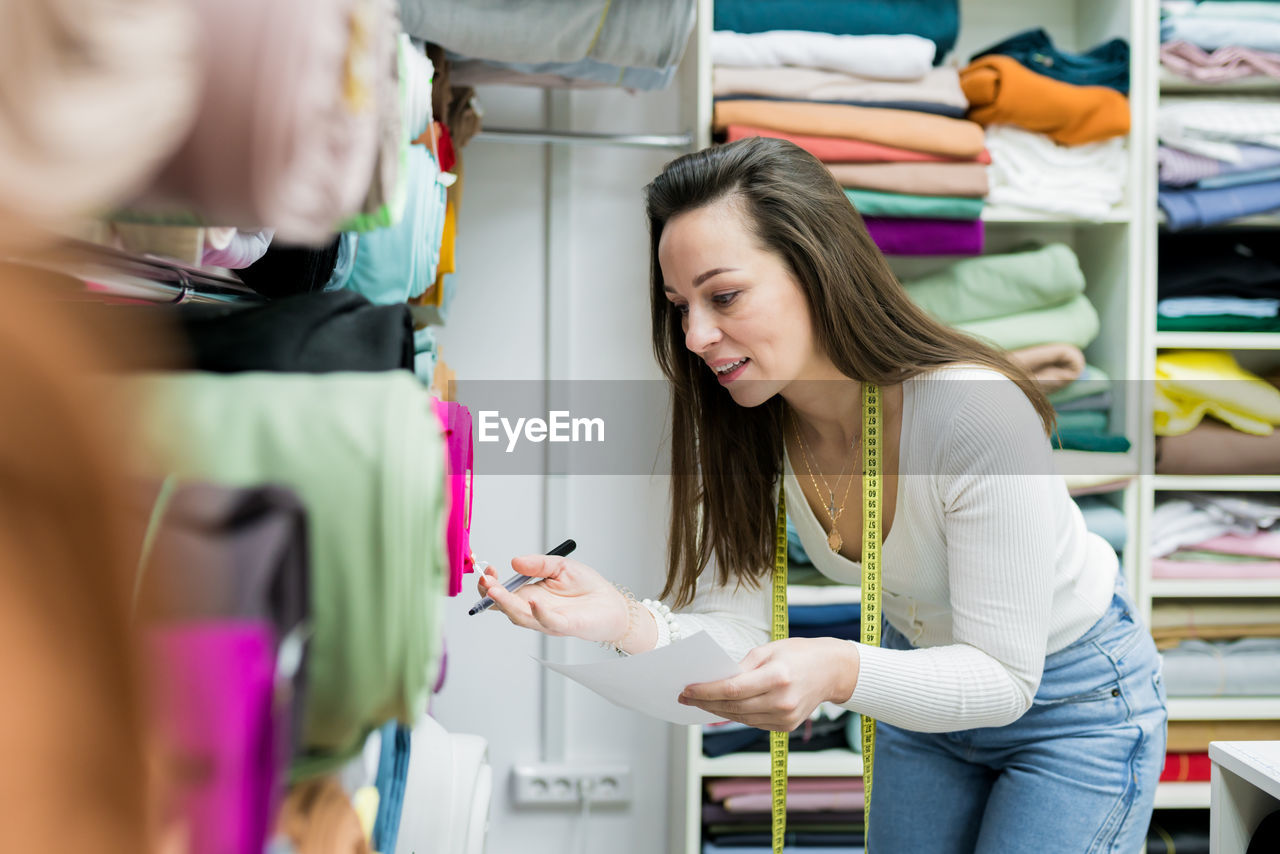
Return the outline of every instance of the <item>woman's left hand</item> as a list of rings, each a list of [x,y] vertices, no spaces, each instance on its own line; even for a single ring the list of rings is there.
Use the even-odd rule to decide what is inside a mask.
[[[743,672],[732,678],[687,686],[679,699],[682,704],[691,705],[725,718],[770,731],[792,731],[805,722],[821,702],[844,703],[852,695],[858,673],[857,644],[833,638],[791,638],[769,643],[751,650],[741,663]]]

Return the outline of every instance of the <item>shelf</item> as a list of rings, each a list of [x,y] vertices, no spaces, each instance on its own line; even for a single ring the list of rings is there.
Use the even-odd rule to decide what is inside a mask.
[[[1154,806],[1158,809],[1207,809],[1210,805],[1210,782],[1181,782],[1177,783],[1161,782],[1157,787]]]
[[[1102,220],[1083,219],[1064,214],[1056,214],[994,205],[984,208],[981,218],[987,224],[1021,224],[1082,225],[1128,224],[1132,219],[1132,212],[1127,208],[1115,208]]]
[[[1230,333],[1208,332],[1155,332],[1154,343],[1157,348],[1240,350],[1280,350],[1280,333]]]
[[[1280,719],[1280,697],[1226,697],[1224,698],[1169,698],[1168,704],[1169,720],[1263,720]]]
[[[1267,475],[1155,475],[1151,479],[1153,488],[1157,491],[1265,492],[1280,492],[1280,476]]]
[[[789,776],[860,776],[862,772],[861,756],[848,749],[830,749],[822,751],[806,752],[793,751],[789,753],[788,766]],[[700,757],[694,773],[701,777],[724,776],[768,776],[770,771],[769,753],[765,752],[732,754],[715,758]]]
[[[1280,579],[1164,579],[1156,578],[1148,581],[1151,599],[1184,598],[1267,598],[1280,597]]]

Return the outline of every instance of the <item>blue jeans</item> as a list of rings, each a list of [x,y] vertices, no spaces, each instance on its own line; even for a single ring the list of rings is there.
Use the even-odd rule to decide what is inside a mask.
[[[1078,641],[1046,658],[1044,674],[1031,708],[1011,725],[941,733],[918,733],[878,722],[868,851],[872,854],[961,854],[999,852],[1038,854],[1131,853],[1142,851],[1165,754],[1167,713],[1157,651],[1147,629],[1139,622],[1120,578],[1110,608]],[[909,641],[885,624],[883,646],[910,650]]]

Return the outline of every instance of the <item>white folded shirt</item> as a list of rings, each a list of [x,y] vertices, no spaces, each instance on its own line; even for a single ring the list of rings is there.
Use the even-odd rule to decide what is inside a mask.
[[[930,70],[937,49],[933,41],[911,34],[852,36],[813,32],[778,30],[752,34],[718,31],[712,33],[711,50],[713,64],[719,66],[761,67],[796,66],[839,71],[864,77],[887,80],[913,80],[922,77]]]

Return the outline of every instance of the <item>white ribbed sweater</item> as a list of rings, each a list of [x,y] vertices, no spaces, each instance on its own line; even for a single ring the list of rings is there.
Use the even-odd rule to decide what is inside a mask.
[[[1042,674],[1045,656],[1070,644],[1096,622],[1110,602],[1118,568],[1116,555],[1103,539],[1087,531],[1082,516],[1053,465],[1050,446],[1034,408],[1014,383],[995,371],[973,366],[951,366],[904,382],[897,500],[893,524],[882,551],[883,614],[917,649],[893,650],[859,645],[860,669],[855,690],[843,706],[892,724],[917,731],[942,732],[1012,723],[1030,707]],[[701,584],[694,601],[676,617],[683,634],[706,630],[736,658],[769,640],[770,592],[767,583],[757,589]],[[784,478],[789,515],[815,567],[834,580],[860,585],[861,566],[831,551],[787,458]],[[659,647],[670,642],[666,625],[659,619]],[[714,567],[708,567],[703,578],[714,578]]]

